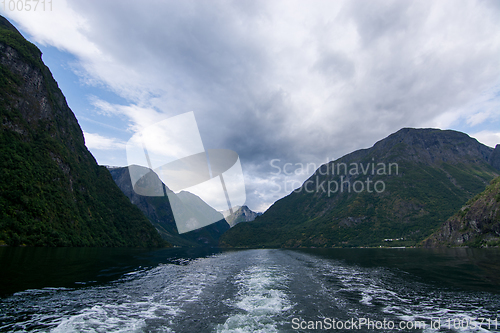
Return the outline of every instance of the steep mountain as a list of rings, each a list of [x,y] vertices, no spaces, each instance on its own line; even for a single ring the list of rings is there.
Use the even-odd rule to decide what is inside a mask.
[[[424,247],[455,246],[467,246],[471,247],[500,246],[500,177],[496,177],[491,183],[483,192],[477,195],[465,205],[454,215],[443,224],[440,229],[423,242]]]
[[[199,197],[189,192],[185,191],[182,191],[177,194],[177,198],[186,206],[189,207],[195,217],[199,217],[201,220],[205,217],[210,220],[217,221],[224,220],[224,216],[206,203]]]
[[[496,152],[463,133],[449,130],[405,128],[376,143],[372,148],[359,150],[321,166],[300,188],[278,201],[252,223],[239,224],[224,234],[220,242],[221,246],[248,247],[264,246],[277,247],[339,247],[388,245],[393,246],[414,246],[427,237],[462,206],[468,200],[481,191],[500,172],[489,163]]]
[[[500,170],[500,144],[497,144],[494,150],[491,155],[490,160],[490,164],[495,168]]]
[[[41,53],[37,47],[25,40],[19,32],[4,18],[0,16],[0,207],[0,244],[39,246],[161,246],[165,244],[158,233],[137,207],[133,206],[114,183],[107,169],[99,166],[86,147],[82,131],[52,75],[41,59]]]
[[[113,179],[118,186],[129,199],[131,203],[137,206],[148,218],[157,229],[163,238],[171,244],[181,246],[198,246],[203,245],[216,246],[220,237],[229,227],[228,223],[224,220],[223,216],[205,203],[198,197],[188,192],[182,191],[178,195],[172,197],[178,199],[174,204],[185,213],[196,218],[201,214],[217,217],[213,220],[220,219],[220,221],[202,228],[181,234],[178,233],[168,196],[143,196],[139,195],[133,190],[128,167],[110,169]],[[156,174],[152,173],[151,174],[155,182],[161,182]]]
[[[232,214],[228,211],[225,212],[225,218],[231,227],[233,227],[237,224],[241,222],[250,222],[254,220],[258,216],[262,215],[262,213],[258,212],[254,212],[251,210],[245,205],[240,207],[238,207],[235,211],[234,209]]]

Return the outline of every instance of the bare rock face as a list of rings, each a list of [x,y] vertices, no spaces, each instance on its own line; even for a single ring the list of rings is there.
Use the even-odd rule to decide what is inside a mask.
[[[497,144],[490,156],[490,164],[497,169],[500,170],[500,144]]]
[[[480,143],[466,134],[456,131],[449,130],[421,129],[403,128],[397,132],[378,142],[372,148],[374,152],[380,152],[389,151],[396,146],[402,146],[406,148],[393,160],[408,160],[414,162],[427,164],[450,163],[454,164],[459,163],[476,163],[479,161],[488,161],[493,149]]]
[[[256,217],[257,217],[263,214],[262,213],[256,212],[251,211],[246,205],[244,205],[233,211],[233,214],[228,214],[228,216],[226,216],[226,220],[229,224],[232,227],[241,222],[249,222],[254,221]]]
[[[445,222],[440,229],[423,242],[424,247],[459,246],[484,247],[489,246],[496,246],[500,245],[500,176],[492,181],[486,190],[469,201],[460,211]]]

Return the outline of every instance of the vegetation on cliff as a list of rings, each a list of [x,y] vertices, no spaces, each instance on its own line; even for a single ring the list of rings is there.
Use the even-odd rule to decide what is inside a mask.
[[[47,67],[43,63],[38,48],[24,39],[20,33],[4,18],[0,17],[0,211],[0,244],[8,245],[51,246],[159,246],[166,245],[155,229],[137,208],[131,204],[114,183],[107,169],[99,166],[86,147],[82,131],[75,117]]]
[[[372,148],[359,150],[322,166],[298,189],[277,202],[253,222],[238,224],[223,235],[220,242],[221,246],[236,247],[330,247],[386,246],[416,246],[434,231],[465,202],[484,189],[491,179],[498,176],[499,171],[489,164],[493,149],[481,144],[464,133],[431,129],[417,129],[405,128],[376,143]],[[355,191],[353,187],[357,181],[357,190],[364,184],[364,191]],[[371,194],[367,187],[367,181],[371,181]],[[353,167],[359,168],[357,172],[350,172]],[[373,188],[378,181],[378,192]],[[330,183],[332,191],[327,190]]]
[[[450,218],[433,234],[422,243],[426,247],[437,247],[448,246],[452,247],[459,246],[477,247],[500,246],[500,177],[496,177],[485,190],[470,200],[455,214]]]

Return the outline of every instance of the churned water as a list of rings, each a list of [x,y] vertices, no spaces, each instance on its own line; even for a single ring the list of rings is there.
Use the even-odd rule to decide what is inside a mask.
[[[411,249],[289,250],[268,249],[233,251],[209,250],[201,253],[185,250],[140,251],[136,250],[96,250],[77,255],[65,249],[66,257],[58,254],[54,264],[54,252],[39,256],[51,261],[38,260],[38,266],[12,252],[21,250],[10,249],[1,253],[3,296],[0,300],[0,331],[69,332],[299,332],[326,331],[395,332],[499,332],[500,287],[498,270],[500,254],[498,250],[459,250],[431,251]],[[17,274],[13,259],[21,260]],[[39,267],[31,270],[23,265]],[[47,251],[39,248],[27,251]]]

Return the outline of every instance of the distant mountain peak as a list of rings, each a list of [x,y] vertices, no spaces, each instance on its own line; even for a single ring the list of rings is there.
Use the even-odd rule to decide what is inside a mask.
[[[114,168],[109,169],[114,181],[123,192],[130,200],[135,205],[142,211],[157,229],[162,237],[170,243],[179,246],[216,246],[219,238],[222,233],[229,229],[228,223],[224,220],[222,215],[203,201],[201,198],[187,191],[182,191],[175,195],[170,196],[171,200],[166,196],[144,196],[140,195],[133,189],[130,176],[130,168],[140,168],[149,170],[148,168],[132,165],[131,166]],[[172,203],[185,214],[196,219],[208,216],[217,222],[187,233],[179,234],[177,228],[174,215],[172,209]],[[155,173],[151,171],[150,182],[162,184],[168,190]]]
[[[259,212],[254,212],[245,205],[241,207],[237,206],[233,208],[233,213],[231,214],[229,210],[222,212],[226,220],[229,224],[232,227],[241,222],[249,222],[254,221],[256,217],[257,217],[263,214]]]

